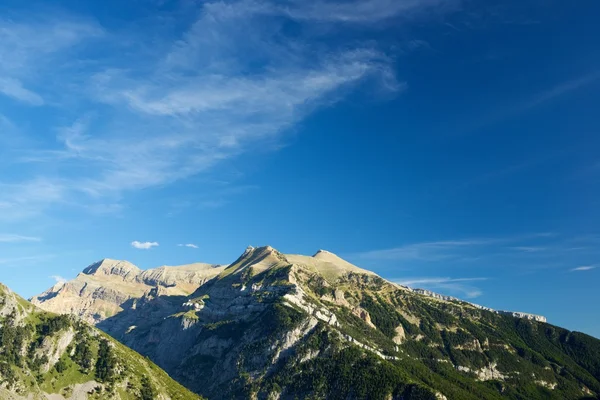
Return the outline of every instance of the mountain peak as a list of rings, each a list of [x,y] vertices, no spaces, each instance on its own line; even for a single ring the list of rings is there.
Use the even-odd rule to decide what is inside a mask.
[[[325,255],[329,254],[332,255],[336,255],[328,250],[320,249],[313,255],[314,258],[318,258],[319,255]]]
[[[250,246],[243,252],[241,256],[226,268],[223,272],[224,276],[226,276],[232,273],[240,271],[251,266],[257,271],[262,271],[287,261],[285,256],[271,246],[267,245],[260,247],[256,247]]]
[[[127,261],[108,259],[103,259],[90,265],[81,272],[86,275],[92,275],[96,276],[107,275],[114,275],[122,277],[124,279],[131,279],[143,271],[133,264]]]

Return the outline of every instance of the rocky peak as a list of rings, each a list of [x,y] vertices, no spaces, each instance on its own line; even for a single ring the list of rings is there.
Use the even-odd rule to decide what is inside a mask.
[[[109,275],[122,277],[125,280],[132,280],[143,271],[130,262],[110,259],[104,259],[92,264],[83,270],[82,274],[97,276],[105,276]]]
[[[333,253],[323,249],[319,249],[313,256],[313,258],[319,258],[320,256],[324,256],[331,255],[338,257]]]
[[[277,265],[281,265],[282,263],[289,264],[289,262],[284,255],[272,247],[270,246],[265,246],[256,248],[249,246],[239,258],[231,264],[223,271],[222,275],[227,276],[234,273],[238,273],[250,267],[254,269],[256,273],[263,271]]]
[[[242,254],[241,257],[247,256],[248,255],[252,253],[255,249],[256,248],[250,245],[249,245]]]

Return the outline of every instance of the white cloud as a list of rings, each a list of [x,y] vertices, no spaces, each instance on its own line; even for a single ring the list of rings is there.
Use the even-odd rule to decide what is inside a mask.
[[[53,275],[49,277],[55,280],[57,284],[63,284],[67,282],[68,280],[65,278],[61,276],[57,275]]]
[[[97,37],[103,34],[102,29],[92,21],[79,20],[63,14],[59,15],[47,15],[40,18],[31,15],[25,23],[14,19],[0,18],[0,54],[10,54],[10,57],[0,57],[0,92],[21,102],[39,106],[45,103],[41,95],[28,88],[26,84],[42,86],[47,82],[54,82],[60,78],[61,71],[66,63],[59,57],[81,42],[92,37]],[[48,71],[53,74],[53,79],[46,81],[39,76]]]
[[[197,249],[200,247],[194,244],[189,243],[187,244],[178,244],[178,247],[186,247],[190,248]]]
[[[434,291],[439,290],[452,295],[459,296],[463,296],[467,298],[475,298],[481,296],[483,292],[478,288],[468,282],[484,281],[488,278],[460,278],[438,277],[427,277],[425,278],[420,278],[398,279],[393,281],[396,283],[405,286],[427,289]]]
[[[151,247],[155,247],[159,246],[159,243],[157,242],[147,242],[133,241],[131,244],[131,246],[137,249],[143,249],[145,250],[153,248]]]
[[[38,166],[43,171],[44,163],[69,170],[85,171],[85,175],[51,177],[40,174],[33,180],[14,184],[0,196],[0,201],[20,210],[19,215],[30,215],[24,210],[39,210],[47,205],[63,203],[83,204],[94,203],[96,208],[106,209],[104,203],[115,205],[126,192],[167,184],[205,172],[221,162],[256,148],[276,147],[290,129],[315,109],[328,106],[339,100],[345,91],[369,80],[389,91],[401,91],[405,84],[396,82],[390,59],[373,47],[330,49],[313,48],[300,38],[281,41],[280,30],[267,28],[258,14],[247,8],[247,2],[205,3],[200,17],[180,38],[157,47],[150,57],[142,51],[138,63],[117,69],[108,63],[95,65],[81,81],[90,83],[76,89],[89,96],[88,100],[104,103],[108,115],[86,114],[59,130],[57,138],[61,148],[37,149],[22,153],[20,162]],[[42,181],[51,196],[37,196],[33,190]],[[260,66],[254,70],[243,70],[249,62]]]
[[[592,270],[596,268],[596,266],[582,266],[571,269],[570,271],[574,272],[581,271],[587,271]]]
[[[26,236],[15,234],[0,234],[0,243],[7,243],[28,242],[38,242],[42,239],[38,237]]]
[[[513,247],[510,249],[527,253],[542,252],[548,250],[546,247],[526,246],[515,246],[517,247]]]
[[[7,96],[11,97],[17,100],[34,105],[39,106],[45,103],[41,96],[34,92],[23,87],[22,83],[15,79],[7,78],[0,78],[0,92]]]
[[[23,102],[54,107],[53,115],[68,110],[60,119],[62,126],[52,126],[45,134],[57,133],[57,145],[39,147],[39,141],[19,153],[17,161],[36,172],[18,181],[0,180],[0,205],[11,212],[3,213],[2,219],[29,218],[51,207],[65,206],[88,210],[122,210],[119,204],[130,191],[162,186],[206,172],[225,161],[256,149],[279,149],[295,126],[315,110],[329,106],[343,99],[346,93],[367,86],[398,94],[407,84],[396,80],[393,59],[375,42],[316,41],[310,33],[287,36],[285,25],[290,18],[305,26],[319,26],[320,35],[328,35],[322,24],[350,23],[364,25],[397,17],[412,17],[422,10],[443,10],[458,4],[460,0],[367,0],[306,2],[297,0],[279,1],[240,0],[204,2],[194,6],[195,21],[176,36],[183,23],[176,19],[171,26],[168,17],[154,26],[156,36],[149,37],[142,31],[124,29],[111,33],[93,21],[62,14],[16,20],[0,19],[0,54],[12,54],[0,60],[0,91]],[[89,48],[117,48],[118,57],[98,56]],[[218,199],[206,204],[224,204]]]

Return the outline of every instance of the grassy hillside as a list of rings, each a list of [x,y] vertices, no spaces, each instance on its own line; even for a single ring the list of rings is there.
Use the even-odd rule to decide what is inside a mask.
[[[191,400],[200,398],[174,381],[152,362],[92,327],[69,316],[61,316],[41,311],[0,285],[0,389],[2,398],[13,396],[40,398],[47,394],[59,395],[64,398],[115,399],[138,399],[147,400],[154,399]]]

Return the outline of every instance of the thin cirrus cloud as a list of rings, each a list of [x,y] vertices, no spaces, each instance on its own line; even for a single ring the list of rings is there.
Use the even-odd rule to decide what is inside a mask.
[[[41,238],[37,237],[27,236],[15,234],[0,234],[0,243],[9,243],[30,242],[40,242]]]
[[[146,242],[134,241],[130,243],[132,247],[137,249],[146,250],[150,249],[154,247],[158,247],[160,243],[156,242]]]
[[[0,265],[6,265],[10,267],[22,267],[26,265],[32,264],[36,264],[40,262],[44,262],[53,258],[57,256],[54,254],[39,254],[41,255],[21,256],[4,258],[0,258]]]
[[[485,237],[411,243],[391,248],[374,250],[353,254],[353,258],[366,260],[393,261],[412,261],[435,262],[447,260],[454,260],[476,255],[480,253],[512,255],[526,253],[544,253],[550,243],[555,243],[557,234],[550,232],[535,233],[501,237]]]
[[[0,94],[11,98],[19,102],[35,106],[42,106],[46,101],[36,90],[43,91],[50,88],[44,87],[44,65],[55,70],[56,76],[59,80],[64,69],[60,67],[69,64],[60,56],[65,55],[66,51],[73,48],[87,39],[100,36],[104,33],[96,23],[79,18],[73,18],[64,14],[57,14],[53,16],[46,15],[39,18],[32,18],[28,23],[18,22],[18,18],[0,18],[0,53],[12,55],[0,58]],[[34,91],[31,86],[37,87]]]
[[[0,93],[13,98],[20,101],[34,105],[39,106],[45,103],[41,96],[23,87],[21,82],[15,79],[0,79]]]
[[[309,2],[297,0],[289,0],[276,2],[253,2],[247,1],[241,2],[247,10],[255,13],[264,14],[282,15],[295,20],[303,20],[325,22],[336,22],[356,24],[371,24],[399,17],[413,17],[420,12],[435,9],[436,12],[453,10],[460,6],[460,0],[406,0],[402,1],[390,0],[367,0],[345,1],[313,1]]]
[[[569,271],[574,272],[589,271],[594,269],[597,267],[595,266],[581,266],[579,267],[573,268]]]
[[[185,247],[190,248],[197,249],[200,247],[196,245],[191,243],[187,243],[189,244],[179,244],[176,246],[181,247]]]
[[[372,42],[314,44],[309,36],[295,35],[290,38],[282,27],[287,18],[304,25],[345,22],[365,27],[365,23],[415,15],[443,3],[458,3],[438,0],[412,0],[405,2],[378,0],[343,2],[253,2],[241,0],[227,3],[205,2],[195,8],[196,19],[185,29],[169,25],[166,18],[151,28],[165,31],[149,38],[143,31],[130,28],[114,32],[89,19],[50,13],[41,20],[14,17],[10,21],[0,20],[0,52],[15,56],[0,60],[0,92],[21,104],[44,108],[51,104],[55,111],[68,110],[72,121],[51,126],[46,134],[56,136],[56,144],[39,148],[39,140],[18,152],[18,157],[9,161],[33,172],[16,181],[0,181],[0,202],[7,211],[2,218],[29,218],[50,207],[75,207],[88,210],[121,210],[118,204],[128,192],[164,185],[209,171],[220,163],[259,147],[276,149],[295,125],[316,110],[338,102],[351,90],[360,90],[365,84],[392,93],[400,93],[407,85],[395,76],[393,58]],[[123,57],[94,56],[92,43],[122,50]],[[52,171],[80,171],[76,174],[49,174],[46,165],[53,165]],[[19,129],[19,121],[11,121]]]
[[[487,280],[487,278],[460,278],[438,277],[426,277],[424,278],[416,278],[400,279],[392,280],[396,283],[405,286],[417,288],[428,289],[434,291],[438,290],[446,294],[469,298],[475,298],[480,296],[483,294],[482,290],[472,284],[472,282],[483,281]]]

